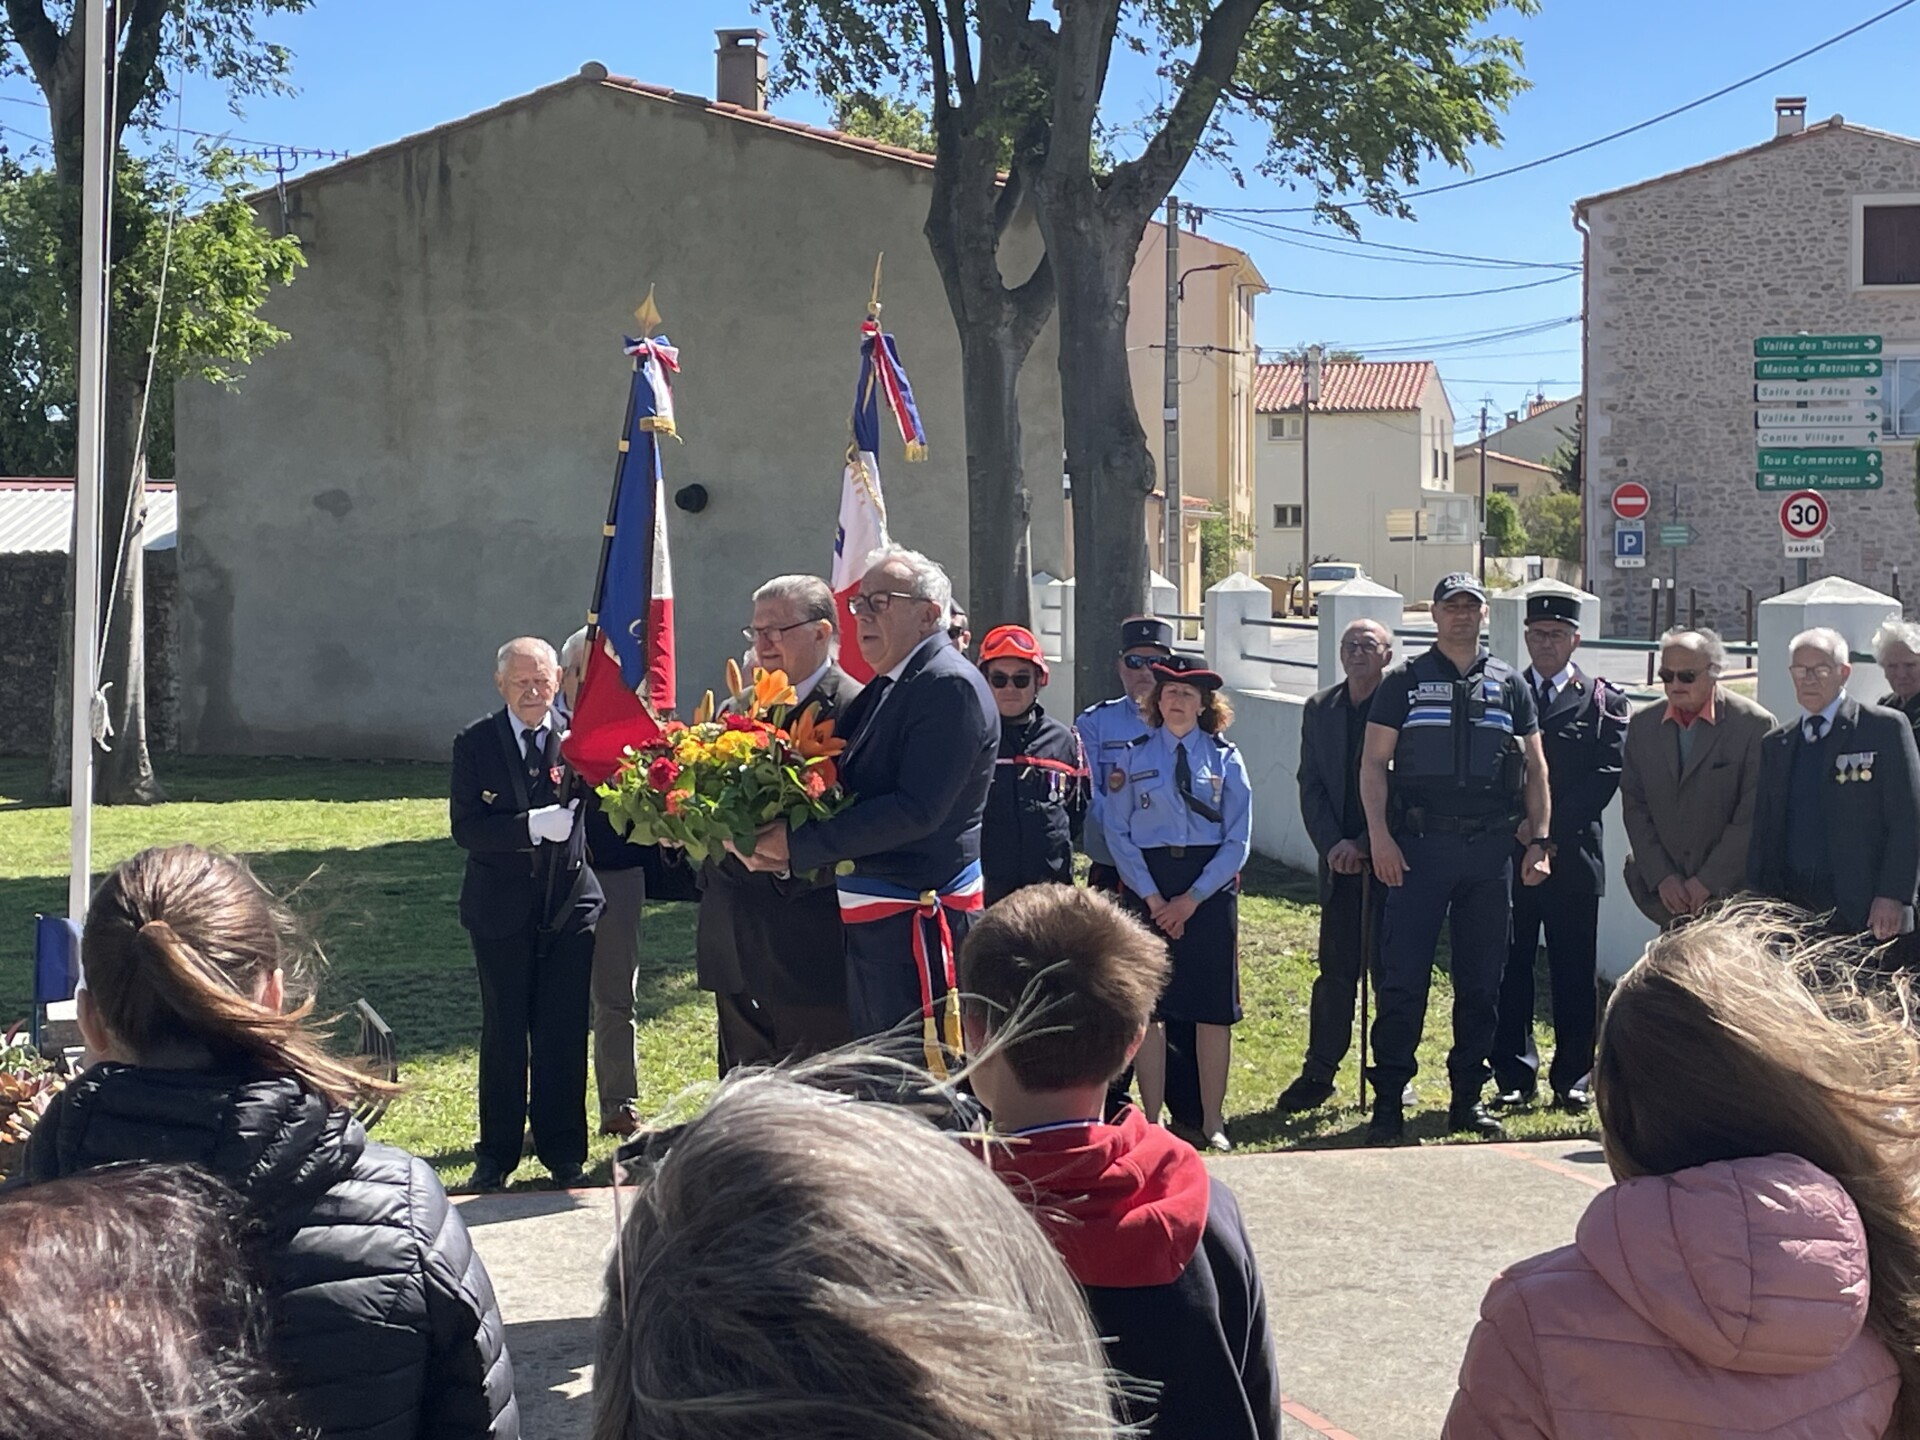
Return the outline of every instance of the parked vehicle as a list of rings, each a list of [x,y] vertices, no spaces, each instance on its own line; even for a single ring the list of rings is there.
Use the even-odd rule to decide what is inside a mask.
[[[1353,580],[1370,578],[1362,566],[1356,563],[1340,561],[1322,561],[1311,564],[1305,583],[1303,602],[1297,607],[1310,615],[1317,615],[1319,598],[1323,592]],[[1299,586],[1301,582],[1297,578],[1294,585]]]

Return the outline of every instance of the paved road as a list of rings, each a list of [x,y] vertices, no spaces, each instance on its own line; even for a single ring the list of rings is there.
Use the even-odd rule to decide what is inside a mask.
[[[1503,1265],[1570,1241],[1580,1212],[1608,1179],[1597,1145],[1563,1142],[1304,1152],[1222,1159],[1211,1167],[1237,1191],[1264,1273],[1287,1406],[1285,1440],[1431,1440],[1445,1415],[1463,1347],[1487,1284]],[[598,1191],[479,1197],[461,1207],[491,1273],[507,1323],[526,1435],[543,1440],[568,1440],[589,1435],[593,1320],[613,1231],[612,1192]]]

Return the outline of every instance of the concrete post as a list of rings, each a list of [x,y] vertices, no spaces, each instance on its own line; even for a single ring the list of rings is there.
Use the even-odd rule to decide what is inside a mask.
[[[1074,712],[1073,665],[1074,659],[1073,582],[1060,580],[1041,570],[1031,578],[1033,628],[1048,662],[1052,679],[1044,698],[1050,713],[1058,713],[1070,719]]]
[[[1600,601],[1596,596],[1550,578],[1543,578],[1512,589],[1490,594],[1489,647],[1493,655],[1522,670],[1531,663],[1524,639],[1525,608],[1528,597],[1538,593],[1556,593],[1574,597],[1580,605],[1580,634],[1587,639],[1600,637]]]
[[[1318,601],[1318,684],[1323,689],[1338,684],[1344,677],[1339,654],[1339,641],[1345,629],[1355,621],[1365,619],[1377,621],[1390,633],[1402,623],[1405,599],[1399,593],[1369,579],[1361,578],[1346,582],[1322,592]],[[1396,657],[1401,647],[1395,640]]]
[[[1229,689],[1261,691],[1272,689],[1271,666],[1265,661],[1243,659],[1244,654],[1263,654],[1268,646],[1265,626],[1247,626],[1247,619],[1269,620],[1271,595],[1263,584],[1242,573],[1230,574],[1206,592],[1203,609],[1204,616],[1206,655],[1210,668],[1220,674]]]
[[[1178,593],[1174,584],[1157,571],[1150,571],[1149,584],[1149,610],[1156,615],[1169,615],[1181,613]],[[1191,622],[1174,621],[1176,637],[1190,637],[1192,626]]]
[[[1800,713],[1788,671],[1790,639],[1803,630],[1823,626],[1833,628],[1846,638],[1851,651],[1867,652],[1873,633],[1884,620],[1901,617],[1901,603],[1894,598],[1840,577],[1827,577],[1761,602],[1758,608],[1758,701],[1778,718],[1791,719]],[[1878,666],[1869,662],[1856,664],[1846,689],[1854,699],[1865,702],[1877,701],[1888,689]]]

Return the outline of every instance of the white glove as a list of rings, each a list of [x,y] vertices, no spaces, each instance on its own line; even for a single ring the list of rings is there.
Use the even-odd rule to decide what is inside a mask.
[[[530,838],[534,843],[546,842],[563,843],[571,836],[574,823],[574,812],[579,802],[575,799],[565,806],[550,805],[532,809],[528,815],[528,827]]]

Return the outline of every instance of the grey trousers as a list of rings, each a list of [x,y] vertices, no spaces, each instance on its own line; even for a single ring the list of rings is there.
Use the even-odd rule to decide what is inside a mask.
[[[594,935],[591,979],[593,1056],[600,1111],[603,1120],[636,1100],[634,1010],[636,973],[640,958],[639,931],[646,890],[644,869],[636,868],[595,872],[605,896],[605,906]]]

